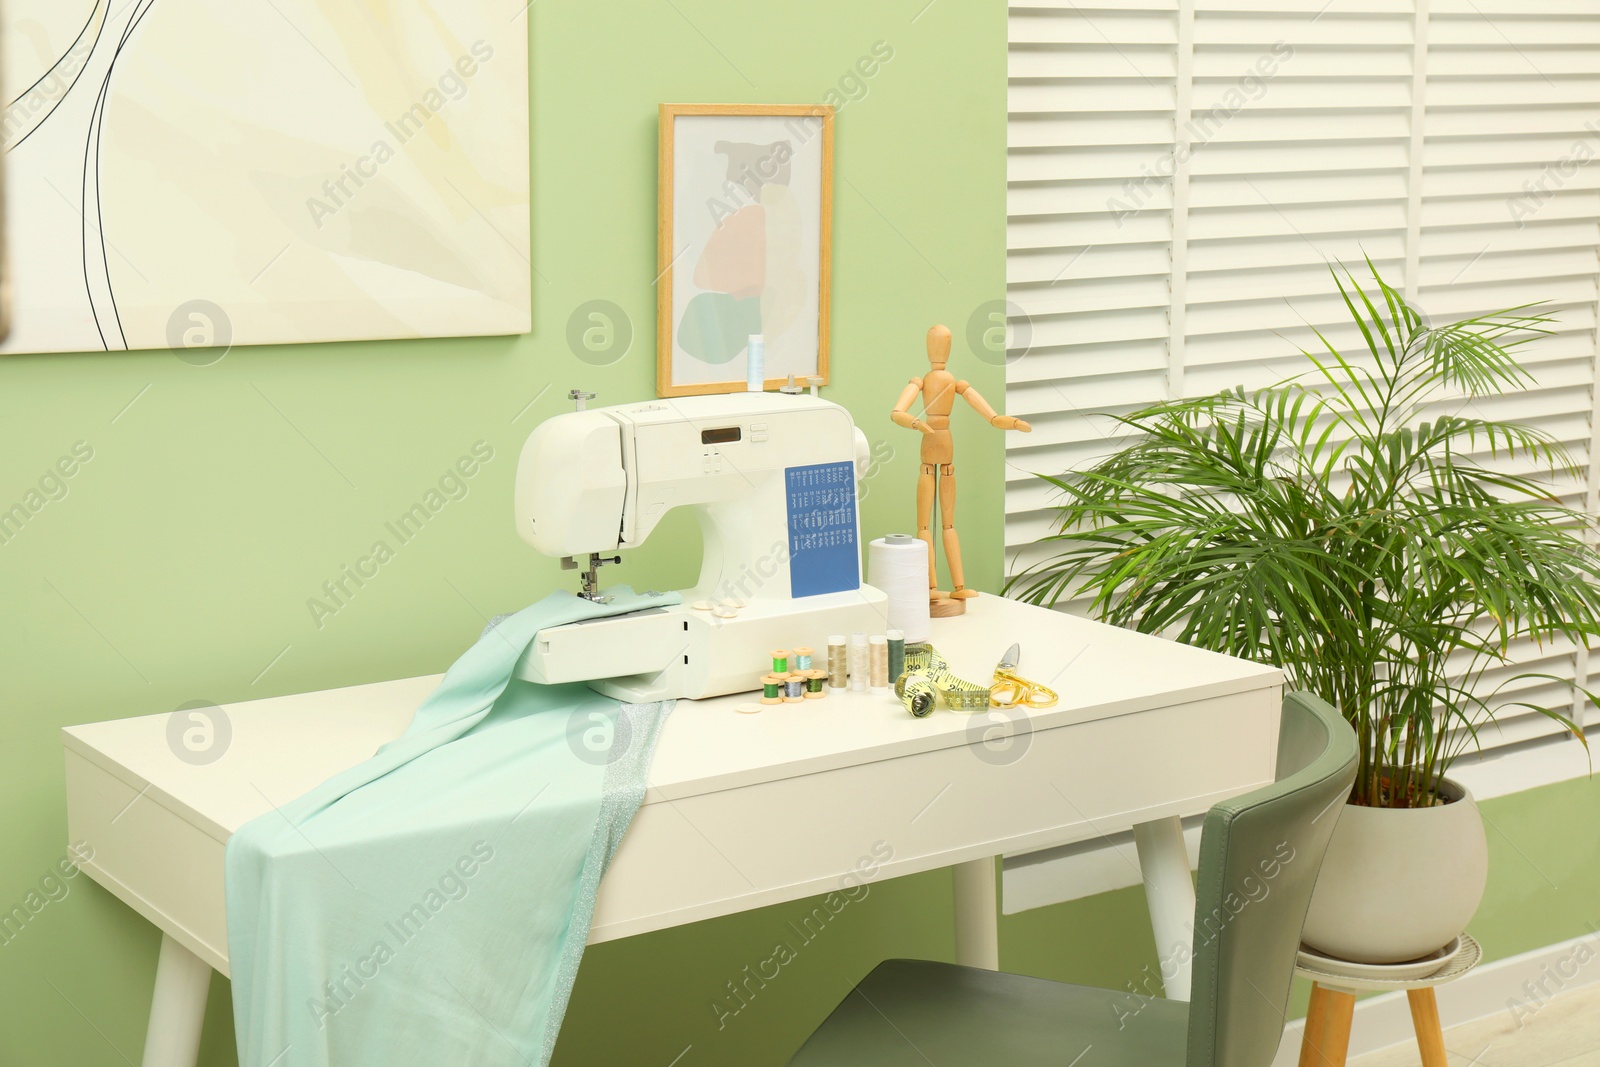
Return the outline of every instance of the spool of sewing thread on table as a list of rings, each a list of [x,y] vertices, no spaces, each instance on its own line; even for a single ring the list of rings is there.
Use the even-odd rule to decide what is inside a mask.
[[[853,632],[850,639],[849,656],[850,688],[853,692],[864,692],[868,687],[869,670],[867,633],[861,632]]]
[[[827,676],[827,672],[816,668],[806,672],[805,689],[805,699],[821,699],[827,696],[822,685]]]
[[[748,338],[747,361],[747,392],[763,392],[765,387],[764,334],[750,334]]]
[[[847,638],[843,635],[831,635],[828,640],[828,664],[827,673],[829,688],[846,689],[848,684],[848,663]]]
[[[793,651],[795,669],[803,672],[810,671],[813,666],[813,649],[806,646],[797,646]]]
[[[804,698],[804,675],[797,673],[790,673],[784,677],[784,689],[783,698],[784,702],[798,702]]]
[[[889,684],[889,654],[886,636],[874,635],[869,639],[870,681],[871,688],[878,690],[887,688]]]
[[[928,548],[925,542],[909,535],[893,534],[870,542],[868,548],[868,581],[887,595],[887,621],[891,627],[902,632],[905,641],[913,643],[929,640]]]
[[[888,675],[891,682],[897,681],[904,672],[905,666],[905,637],[903,632],[897,629],[889,629],[885,635],[888,651]]]
[[[789,650],[777,649],[770,652],[771,659],[772,671],[777,674],[783,674],[787,673],[789,669],[788,662]]]
[[[783,680],[779,675],[769,674],[762,677],[763,695],[760,703],[767,704],[777,704],[782,702],[783,688]]]

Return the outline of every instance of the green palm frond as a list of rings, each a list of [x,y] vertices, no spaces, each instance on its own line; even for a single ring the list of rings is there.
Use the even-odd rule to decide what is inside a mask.
[[[1168,401],[1112,417],[1128,437],[1124,447],[1086,470],[1041,476],[1059,493],[1054,532],[1041,541],[1050,556],[1011,579],[1006,590],[1038,604],[1084,597],[1095,617],[1284,668],[1292,685],[1313,690],[1342,709],[1362,738],[1355,801],[1403,806],[1427,802],[1453,759],[1477,744],[1478,731],[1504,709],[1538,710],[1582,737],[1566,712],[1484,691],[1486,671],[1505,668],[1515,642],[1589,644],[1600,634],[1600,557],[1593,518],[1560,504],[1552,479],[1579,470],[1561,441],[1536,428],[1482,417],[1472,401],[1533,384],[1515,349],[1547,333],[1551,319],[1529,304],[1435,326],[1367,262],[1374,284],[1365,288],[1348,268],[1331,267],[1334,283],[1366,349],[1344,354],[1321,331],[1304,373],[1265,389],[1232,388],[1209,396]]]

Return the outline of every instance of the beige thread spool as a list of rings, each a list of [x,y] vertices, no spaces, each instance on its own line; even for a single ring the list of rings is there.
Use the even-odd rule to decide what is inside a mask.
[[[870,664],[869,671],[870,687],[875,690],[886,689],[889,684],[889,659],[887,639],[884,635],[872,635],[869,640],[869,652]]]
[[[828,640],[828,661],[827,674],[829,687],[835,689],[845,689],[848,685],[848,659],[847,638],[843,635],[831,635]]]

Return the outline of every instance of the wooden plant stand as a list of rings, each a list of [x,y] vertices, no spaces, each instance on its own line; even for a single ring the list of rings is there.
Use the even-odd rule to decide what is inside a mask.
[[[1345,1067],[1356,999],[1358,992],[1406,990],[1423,1067],[1449,1067],[1435,995],[1435,987],[1465,975],[1481,961],[1481,945],[1464,933],[1460,951],[1437,972],[1418,978],[1384,978],[1379,967],[1360,966],[1349,973],[1340,973],[1327,958],[1300,956],[1297,973],[1314,981],[1298,1067]]]

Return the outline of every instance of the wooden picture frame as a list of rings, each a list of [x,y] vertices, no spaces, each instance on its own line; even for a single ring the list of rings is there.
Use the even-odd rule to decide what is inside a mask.
[[[776,390],[792,371],[800,384],[812,375],[829,380],[828,351],[832,207],[833,107],[828,105],[660,104],[659,111],[657,333],[657,392],[662,398],[746,390],[748,335],[760,333],[765,339],[765,386]]]

